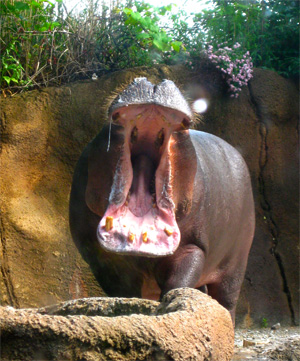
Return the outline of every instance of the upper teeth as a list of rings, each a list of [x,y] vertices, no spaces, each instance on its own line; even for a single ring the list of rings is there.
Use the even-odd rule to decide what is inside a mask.
[[[106,231],[110,231],[113,227],[113,217],[111,216],[107,216],[106,218],[105,229]]]

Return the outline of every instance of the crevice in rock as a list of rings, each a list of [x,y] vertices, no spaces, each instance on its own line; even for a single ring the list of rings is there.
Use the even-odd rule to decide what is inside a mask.
[[[292,298],[288,283],[284,266],[281,255],[277,250],[277,247],[279,243],[279,239],[280,231],[273,217],[272,212],[272,208],[267,198],[266,191],[266,186],[265,182],[264,173],[268,160],[268,142],[267,144],[268,130],[267,125],[263,116],[260,110],[260,106],[259,105],[254,98],[252,90],[251,83],[248,83],[249,92],[251,101],[253,105],[256,116],[259,122],[259,132],[261,139],[261,145],[259,159],[259,166],[260,172],[258,177],[260,200],[261,207],[264,212],[264,219],[266,222],[272,238],[272,245],[270,249],[270,253],[274,256],[282,279],[283,287],[283,291],[286,296],[288,305],[290,312],[291,321],[292,325],[296,325],[295,314],[293,306]]]
[[[0,267],[3,280],[7,293],[9,300],[10,305],[14,307],[19,308],[19,303],[15,293],[13,284],[12,280],[10,276],[10,272],[8,264],[7,250],[6,243],[5,232],[3,222],[1,218],[0,220],[0,243],[1,247],[0,252],[1,250],[0,257],[1,263]]]

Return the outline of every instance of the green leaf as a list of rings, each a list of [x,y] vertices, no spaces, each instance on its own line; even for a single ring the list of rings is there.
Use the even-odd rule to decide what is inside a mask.
[[[62,25],[58,22],[52,22],[50,23],[48,24],[50,25],[46,24],[48,25],[48,29],[52,31],[55,27],[59,27]]]
[[[18,70],[18,68],[16,64],[12,64],[8,66],[7,69],[8,70],[12,70],[14,72]]]
[[[140,13],[136,12],[132,12],[131,14],[131,18],[134,20],[139,21],[143,19]]]
[[[30,8],[28,4],[26,2],[22,1],[15,1],[13,7],[16,9],[14,10],[20,11],[29,10]]]
[[[40,8],[44,5],[39,3],[39,2],[32,0],[31,0],[30,4],[34,9],[34,7],[36,8]]]
[[[147,33],[143,32],[145,33],[140,33],[135,36],[139,39],[149,39],[151,36]]]
[[[177,52],[179,52],[181,48],[182,44],[183,43],[179,41],[175,41],[171,43],[172,48]]]
[[[153,45],[158,49],[162,51],[163,47],[162,43],[158,40],[156,39],[153,40]]]
[[[10,84],[11,78],[7,76],[3,76],[3,78],[6,82],[9,86]]]
[[[128,8],[124,8],[123,11],[126,15],[130,15],[133,11],[132,9]]]
[[[152,25],[153,22],[152,22],[150,18],[146,17],[147,18],[141,18],[140,21],[141,25],[146,29],[150,29]]]

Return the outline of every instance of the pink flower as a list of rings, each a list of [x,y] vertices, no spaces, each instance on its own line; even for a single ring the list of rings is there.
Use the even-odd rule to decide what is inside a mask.
[[[237,41],[232,48],[225,46],[228,42],[223,42],[225,43],[216,44],[218,49],[214,50],[213,44],[209,43],[206,53],[208,57],[212,63],[216,64],[216,68],[221,70],[226,81],[229,86],[229,90],[232,94],[230,95],[233,97],[238,97],[240,91],[242,86],[247,85],[248,81],[253,77],[252,72],[253,65],[251,56],[248,50],[245,54],[241,54],[233,50],[242,47]]]

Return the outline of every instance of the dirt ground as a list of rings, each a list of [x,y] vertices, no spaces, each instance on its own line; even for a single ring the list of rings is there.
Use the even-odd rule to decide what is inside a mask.
[[[233,361],[244,361],[248,360],[263,361],[279,360],[286,361],[300,361],[300,327],[294,327],[287,328],[283,327],[280,327],[276,330],[271,330],[271,328],[266,328],[249,330],[237,329],[235,331],[235,351]]]

